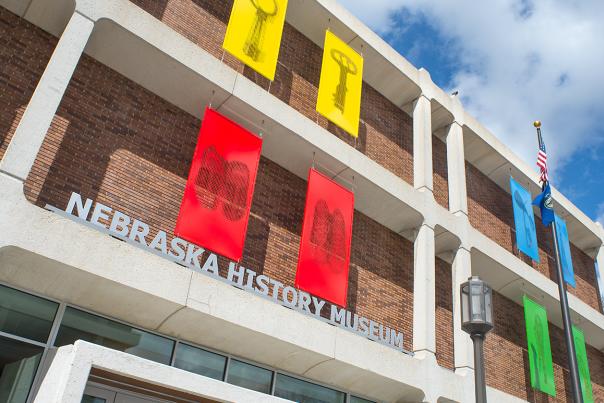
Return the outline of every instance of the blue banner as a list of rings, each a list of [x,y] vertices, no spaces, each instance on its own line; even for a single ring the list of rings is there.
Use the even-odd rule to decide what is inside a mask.
[[[512,178],[510,178],[510,188],[512,197],[516,238],[516,244],[518,249],[534,260],[535,262],[539,262],[538,245],[537,243],[536,230],[532,205],[532,200],[530,192],[525,189]]]
[[[596,260],[595,265],[596,277],[599,290],[601,305],[603,311],[604,313],[604,279],[601,277],[598,263]]]
[[[559,252],[560,262],[561,263],[564,281],[571,286],[576,287],[574,276],[570,246],[566,224],[564,220],[557,215],[555,215],[556,232]]]

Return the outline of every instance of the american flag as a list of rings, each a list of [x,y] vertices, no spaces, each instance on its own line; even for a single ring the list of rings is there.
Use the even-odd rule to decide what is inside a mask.
[[[546,148],[541,135],[541,131],[538,129],[539,150],[537,157],[537,165],[540,169],[540,181],[544,183],[548,181],[547,158]]]

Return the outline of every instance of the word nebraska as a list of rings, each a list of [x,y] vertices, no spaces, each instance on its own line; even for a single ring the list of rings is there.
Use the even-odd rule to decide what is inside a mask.
[[[226,279],[220,276],[217,255],[209,252],[203,262],[200,260],[205,253],[205,249],[175,236],[168,244],[168,237],[165,231],[159,231],[151,238],[149,225],[99,202],[94,203],[90,198],[84,202],[80,194],[73,192],[65,210],[67,214],[79,220],[88,222],[102,231],[188,267],[193,270],[210,275],[241,289],[253,292],[289,308],[297,310],[329,323],[362,335],[370,339],[403,351],[403,334],[383,325],[338,307],[305,292],[284,284],[265,275],[259,275],[254,271],[243,267],[234,262],[230,262]],[[325,305],[329,306],[329,319],[322,316]]]

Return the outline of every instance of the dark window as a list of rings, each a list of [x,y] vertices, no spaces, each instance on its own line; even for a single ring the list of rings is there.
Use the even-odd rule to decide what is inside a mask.
[[[84,394],[81,403],[106,403],[106,399],[101,398],[88,395]]]
[[[276,379],[275,396],[301,403],[345,403],[345,393],[305,381],[281,374],[278,374]]]
[[[71,344],[78,340],[83,340],[121,351],[164,364],[170,364],[171,356],[174,344],[172,340],[153,334],[101,317],[69,307],[66,310],[54,345],[59,346]]]
[[[229,366],[227,378],[228,383],[243,387],[249,389],[264,393],[270,393],[271,387],[272,371],[249,364],[233,359],[231,359]]]
[[[35,346],[22,342],[0,337],[0,402],[15,403],[22,403],[26,401],[39,363],[44,349],[40,347]]]
[[[219,380],[223,380],[226,361],[226,357],[221,355],[180,343],[176,349],[174,366],[181,369],[208,377]]]
[[[8,287],[0,286],[0,331],[44,343],[46,343],[51,329],[54,318],[58,308],[58,304]]]

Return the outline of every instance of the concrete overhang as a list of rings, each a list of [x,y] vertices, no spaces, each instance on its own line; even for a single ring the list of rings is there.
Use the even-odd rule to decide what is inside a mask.
[[[319,46],[323,46],[325,32],[328,28],[365,55],[365,81],[409,114],[411,102],[423,93],[431,100],[433,129],[442,140],[445,133],[441,130],[454,120],[464,124],[465,151],[467,160],[488,176],[504,189],[509,190],[509,175],[511,174],[530,189],[534,195],[539,191],[536,172],[530,168],[473,117],[462,110],[459,100],[452,98],[432,82],[427,71],[416,68],[342,6],[333,0],[289,0],[287,21]],[[107,14],[106,5],[87,0],[28,0],[0,0],[0,4],[55,35],[59,35],[66,25],[75,5],[93,18]],[[557,190],[553,188],[553,196],[557,203],[557,213],[566,219],[570,238],[574,244],[593,257],[602,242],[599,227]],[[146,87],[157,93],[179,93],[178,97],[189,97],[188,104],[184,109],[200,117],[202,107],[211,97],[184,88],[190,81],[185,78],[193,73],[185,71],[183,80],[146,80]],[[174,37],[174,32],[145,13],[139,12],[146,17],[139,21],[138,25],[149,23],[155,30],[162,26],[161,32],[169,32]],[[121,49],[122,64],[126,64],[128,59],[138,59],[138,53],[127,53],[131,47],[119,42],[112,42]],[[131,9],[140,9],[127,1],[120,8],[111,2],[113,14],[132,14]],[[87,51],[102,61],[111,57],[92,42]],[[96,28],[98,38],[119,35],[106,32],[111,30],[101,26]],[[155,77],[159,69],[148,63],[145,67],[150,78]],[[154,59],[148,55],[140,54],[145,63]],[[179,69],[167,67],[162,72],[174,72]],[[144,73],[139,71],[134,74],[126,75],[131,78]],[[221,93],[212,102],[219,105]],[[113,58],[120,53],[120,49],[115,49]],[[134,69],[141,70],[139,66],[129,66],[130,70]],[[164,54],[154,58],[168,58]],[[122,73],[129,69],[122,66]],[[152,88],[163,84],[164,88]],[[165,97],[172,102],[173,97]],[[128,19],[130,23],[137,20]]]
[[[473,118],[466,114],[465,121],[463,128],[466,160],[473,165],[508,193],[510,192],[509,180],[511,176],[535,196],[542,191],[538,182],[538,172],[532,169],[497,138]],[[570,241],[593,258],[602,243],[600,236],[600,228],[589,218],[556,189],[552,187],[552,195],[554,199],[556,213],[566,220]],[[531,143],[537,150],[536,139],[531,138]],[[540,216],[539,208],[534,207],[535,213]]]
[[[305,180],[313,162],[336,180],[354,189],[356,209],[397,233],[419,226],[423,220],[423,211],[428,209],[430,201],[397,176],[331,134],[286,104],[253,83],[137,7],[128,3],[129,7],[123,7],[111,14],[113,19],[103,17],[98,20],[85,51],[94,58],[194,116],[201,118],[206,105],[210,104],[219,111],[254,132],[263,134],[263,155]],[[125,29],[126,24],[133,32]]]
[[[385,401],[422,401],[428,375],[442,377],[442,396],[459,400],[467,380],[442,369],[435,370],[434,363],[412,357],[268,300],[203,274],[189,270],[96,230],[30,204],[20,191],[21,183],[5,175],[0,175],[0,185],[8,191],[7,198],[0,201],[0,281],[4,283],[83,307],[108,316],[123,319],[135,325],[233,354],[357,393]]]
[[[30,22],[55,36],[60,36],[68,22],[76,6],[76,0],[0,0],[0,5],[6,8],[12,12],[24,18]]]

